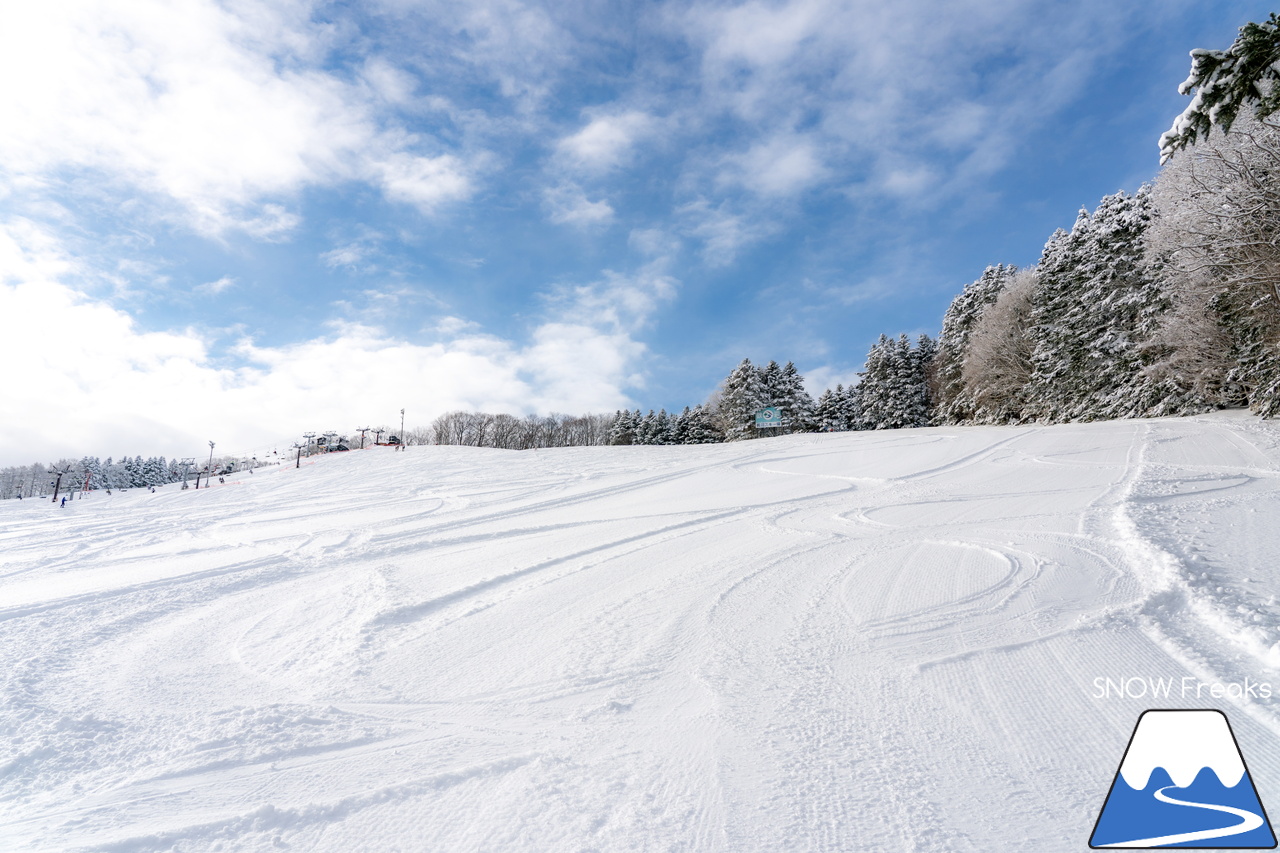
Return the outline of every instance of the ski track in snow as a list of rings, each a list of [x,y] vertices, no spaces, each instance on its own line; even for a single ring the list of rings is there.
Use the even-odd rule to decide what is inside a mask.
[[[703,447],[575,448],[521,453],[448,447],[354,452],[258,472],[205,490],[95,494],[61,509],[41,501],[0,502],[0,849],[19,851],[395,850],[1046,851],[1084,849],[1136,716],[1149,706],[1227,708],[1264,802],[1280,801],[1280,718],[1267,700],[1094,697],[1094,678],[1138,676],[1280,684],[1280,530],[1280,428],[1236,412],[1201,417],[1038,427],[947,428],[813,436]]]

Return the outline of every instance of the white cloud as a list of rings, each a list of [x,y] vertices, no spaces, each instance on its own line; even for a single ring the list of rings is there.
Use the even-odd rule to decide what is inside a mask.
[[[398,68],[384,58],[373,57],[366,61],[361,73],[362,79],[376,98],[388,104],[400,105],[410,103],[418,84],[416,78],[402,69]]]
[[[477,323],[454,316],[445,316],[437,319],[431,327],[432,331],[443,337],[454,337],[463,332],[479,332],[480,328]]]
[[[730,211],[726,202],[713,208],[704,198],[681,207],[678,213],[687,224],[688,233],[700,239],[703,244],[702,255],[705,262],[712,266],[726,266],[732,263],[743,248],[773,233],[774,227],[766,219]]]
[[[235,285],[236,281],[233,277],[228,276],[224,276],[215,281],[205,283],[198,285],[194,288],[195,292],[205,295],[217,295],[222,293]]]
[[[758,67],[777,66],[792,61],[805,42],[820,34],[830,24],[833,8],[842,5],[815,0],[770,4],[753,0],[733,6],[694,6],[692,13],[711,34],[703,62],[714,72],[724,73],[737,64]]]
[[[128,314],[88,297],[66,282],[93,275],[33,224],[18,219],[0,228],[0,360],[15,366],[0,398],[0,466],[69,456],[129,453],[191,455],[211,438],[230,454],[317,427],[338,427],[355,419],[389,420],[400,407],[409,408],[412,423],[424,424],[449,409],[561,412],[610,411],[630,403],[624,388],[637,382],[638,363],[646,348],[631,333],[661,300],[670,298],[675,282],[655,271],[627,279],[618,275],[553,299],[546,320],[531,330],[528,344],[499,339],[456,317],[442,317],[435,330],[441,339],[429,345],[402,340],[362,322],[332,323],[330,334],[286,346],[265,346],[243,339],[230,355],[215,356],[210,344],[194,330],[144,332]],[[374,297],[399,300],[401,293],[376,293]]]
[[[467,197],[471,191],[471,183],[460,160],[452,155],[442,155],[435,158],[399,153],[374,166],[388,198],[413,204],[424,212],[430,213],[446,202]]]
[[[744,186],[762,197],[759,205],[830,180],[852,188],[853,196],[884,195],[912,203],[970,193],[1009,163],[1028,136],[1084,92],[1095,70],[1149,9],[1093,0],[1058,7],[1028,0],[923,0],[905,5],[855,0],[752,0],[735,4],[693,3],[666,13],[668,31],[688,39],[700,60],[700,86],[686,123],[706,127],[715,116],[737,122],[743,153],[688,163],[688,178],[700,195],[717,186]]]
[[[596,116],[586,126],[576,133],[560,140],[557,144],[558,152],[562,160],[577,168],[597,172],[608,170],[624,163],[636,142],[650,132],[653,126],[653,119],[641,111],[628,111],[623,113]]]
[[[9,4],[0,15],[0,77],[10,83],[0,88],[0,154],[4,182],[14,185],[60,182],[77,192],[89,192],[80,176],[140,191],[202,234],[216,235],[237,228],[264,239],[280,238],[299,223],[286,204],[302,187],[351,180],[372,180],[391,197],[428,209],[471,192],[465,168],[456,156],[419,150],[426,142],[400,131],[378,104],[401,102],[412,94],[412,81],[386,61],[369,62],[361,79],[347,82],[322,68],[328,30],[311,21],[307,3],[223,5],[212,0],[110,2],[106,0],[69,0],[57,3]]]
[[[922,197],[937,189],[941,183],[941,178],[935,169],[923,164],[913,164],[903,168],[892,168],[886,163],[886,168],[877,182],[877,186],[889,195],[904,197]]]
[[[829,173],[819,157],[811,140],[791,135],[786,135],[763,141],[744,153],[727,158],[724,179],[738,183],[762,196],[785,196],[795,194],[811,187],[825,179]]]
[[[540,411],[574,414],[592,411],[600,412],[620,408],[629,402],[619,391],[619,386],[636,383],[636,364],[646,352],[645,346],[622,332],[603,332],[593,325],[562,323],[546,323],[535,331],[532,344],[522,354],[522,368],[542,401],[537,407]],[[601,404],[612,399],[614,404]]]
[[[444,309],[444,303],[430,291],[422,288],[402,284],[363,289],[351,299],[334,301],[333,307],[339,310],[347,320],[341,322],[353,322],[359,324],[373,325],[411,315],[421,315],[425,305]]]
[[[628,236],[628,245],[636,251],[651,258],[660,256],[669,258],[674,256],[681,250],[681,242],[679,238],[661,228],[649,228],[647,229],[633,229]]]
[[[357,243],[341,246],[321,254],[321,261],[330,268],[354,267],[362,262],[367,254],[367,248]]]
[[[575,47],[570,36],[554,21],[550,10],[537,3],[526,3],[519,0],[445,0],[424,4],[416,0],[382,0],[387,6],[406,8],[431,17],[430,31],[446,30],[459,36],[440,48],[466,63],[472,73],[496,80],[503,95],[515,102],[522,113],[533,113],[551,92],[554,75],[574,62]]]
[[[859,379],[859,368],[847,367],[839,367],[827,364],[803,371],[805,389],[816,401],[825,389],[833,389],[839,384],[846,388],[856,385]]]
[[[564,184],[544,190],[544,201],[548,209],[550,220],[555,223],[586,227],[606,225],[613,220],[614,210],[606,200],[590,201],[586,196],[582,188],[575,184]]]
[[[680,283],[666,272],[667,258],[654,259],[637,272],[629,275],[607,270],[599,281],[586,285],[561,288],[549,296],[549,302],[556,307],[556,316],[566,321],[585,326],[604,326],[615,332],[632,332],[646,325],[661,305],[674,300]]]

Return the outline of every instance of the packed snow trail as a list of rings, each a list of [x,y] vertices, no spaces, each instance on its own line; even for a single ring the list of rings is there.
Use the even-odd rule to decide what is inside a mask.
[[[1084,849],[1135,720],[1146,707],[1221,707],[1229,713],[1264,803],[1280,801],[1280,724],[1269,699],[1097,695],[1096,679],[1136,676],[1209,683],[1280,682],[1275,590],[1280,586],[1280,430],[1239,412],[1198,418],[1037,427],[959,428],[795,436],[720,446],[575,448],[519,452],[442,447],[356,451],[238,477],[205,490],[94,494],[63,509],[42,501],[0,501],[0,848],[17,851],[378,850],[1047,851]]]

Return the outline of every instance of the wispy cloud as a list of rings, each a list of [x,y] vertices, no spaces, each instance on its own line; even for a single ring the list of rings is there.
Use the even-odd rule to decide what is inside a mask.
[[[53,397],[111,381],[96,366],[113,364],[132,407],[101,399],[113,423],[139,423],[129,412],[178,430],[155,389],[225,394],[283,424],[269,391],[296,408],[313,402],[287,389],[332,369],[363,407],[405,392],[360,380],[360,371],[386,362],[411,377],[444,370],[434,381],[444,404],[524,408],[613,406],[643,380],[650,346],[689,353],[662,325],[681,298],[719,341],[793,317],[810,361],[844,365],[847,325],[823,337],[814,318],[872,325],[881,304],[939,284],[940,230],[954,234],[1011,189],[998,182],[1055,120],[1080,105],[1093,80],[1156,26],[1148,20],[1204,6],[1187,0],[1125,4],[1096,0],[1054,5],[1038,0],[929,0],[897,5],[869,0],[693,0],[632,4],[550,4],[528,0],[391,0],[333,6],[305,0],[271,2],[70,0],[64,3],[17,3],[0,13],[0,75],[23,84],[0,88],[0,193],[6,212],[0,269],[11,322],[30,328],[38,311],[65,317],[69,328],[107,328],[120,343],[87,340],[32,370]],[[216,296],[230,323],[288,315],[267,332],[247,326],[236,352],[193,332],[208,304]],[[36,406],[40,393],[26,386],[12,397]],[[270,314],[260,299],[283,305],[307,309]],[[172,282],[204,282],[183,295]]]
[[[552,314],[558,321],[606,328],[614,332],[634,332],[648,323],[659,308],[674,299],[680,283],[666,271],[666,258],[657,258],[630,275],[607,270],[599,280],[588,285],[566,286],[555,289],[547,298]]]
[[[778,226],[762,216],[733,212],[727,202],[714,206],[704,198],[680,207],[678,214],[687,233],[701,241],[702,247],[701,256],[707,264],[714,267],[725,266],[733,263],[742,249],[775,232]]]
[[[654,120],[645,113],[632,110],[620,113],[601,115],[592,118],[585,127],[559,141],[557,147],[560,158],[571,167],[593,172],[599,172],[620,166],[626,161],[636,143],[653,130]]]
[[[606,225],[614,219],[614,209],[606,200],[590,201],[580,186],[569,182],[555,187],[547,188],[544,192],[544,198],[550,220],[555,223],[583,227],[590,227]]]
[[[726,156],[721,180],[738,184],[762,196],[773,197],[793,195],[821,183],[831,174],[820,158],[814,141],[792,134],[760,141],[744,153]]]
[[[420,150],[435,144],[402,130],[382,105],[402,103],[413,90],[412,78],[385,59],[366,64],[361,79],[347,80],[323,68],[328,33],[310,19],[306,4],[247,7],[197,0],[180,4],[143,0],[123,5],[85,0],[71,4],[25,4],[6,10],[0,33],[0,76],[25,83],[0,89],[0,154],[8,181],[54,182],[69,174],[85,174],[143,194],[199,232],[212,236],[239,229],[261,239],[276,239],[295,229],[300,221],[290,202],[302,188],[354,179],[372,181],[393,198],[429,210],[471,191],[466,168],[459,154]]]
[[[930,2],[894,6],[865,0],[793,0],[771,3],[752,0],[734,4],[696,3],[668,8],[668,26],[689,40],[699,56],[699,89],[691,111],[705,123],[717,114],[737,123],[739,151],[691,165],[704,173],[698,191],[739,185],[763,197],[785,196],[819,184],[859,187],[858,198],[873,193],[899,200],[956,197],[1005,167],[1023,138],[1086,90],[1091,70],[1141,11],[1093,0],[1080,7],[1048,7],[1033,0],[986,2]]]
[[[433,212],[445,203],[467,197],[472,189],[471,182],[461,161],[452,155],[433,157],[417,156],[399,151],[381,162],[373,164],[373,169],[389,199],[413,204],[425,213]]]
[[[368,252],[366,247],[356,243],[341,246],[320,255],[321,259],[325,265],[331,268],[354,268],[366,258]]]
[[[235,286],[236,280],[232,277],[228,276],[224,276],[216,280],[200,284],[193,288],[195,292],[202,295],[215,296],[221,294],[226,291]]]
[[[293,344],[266,346],[244,337],[228,352],[215,357],[212,343],[193,330],[147,332],[124,312],[80,292],[70,283],[87,274],[81,262],[67,256],[53,236],[26,221],[12,221],[0,227],[0,357],[24,364],[0,397],[0,465],[27,462],[29,458],[139,450],[142,441],[148,453],[185,454],[212,436],[229,451],[258,446],[265,436],[290,436],[318,423],[340,424],[357,415],[377,420],[407,406],[420,424],[449,409],[582,412],[611,410],[630,402],[626,388],[639,380],[645,346],[631,334],[660,301],[670,298],[675,282],[657,273],[611,277],[553,300],[544,320],[532,327],[524,343],[487,334],[474,322],[452,316],[442,317],[433,330],[438,340],[424,345],[390,335],[373,322],[425,296],[411,289],[367,291],[349,320],[330,322],[328,332]],[[58,346],[48,347],[48,328],[60,330]]]

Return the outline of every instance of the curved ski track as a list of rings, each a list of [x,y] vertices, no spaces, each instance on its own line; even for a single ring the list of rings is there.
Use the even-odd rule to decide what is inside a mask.
[[[1213,417],[1038,427],[964,428],[805,436],[711,447],[583,448],[521,453],[453,448],[363,451],[255,473],[209,489],[92,496],[59,509],[30,502],[0,504],[0,845],[5,850],[482,850],[955,851],[1083,849],[1136,716],[1147,707],[1205,707],[1204,700],[1096,697],[1095,678],[1146,677],[1279,681],[1280,535],[1268,521],[1280,507],[1280,431],[1231,412]],[[1280,725],[1270,703],[1239,698],[1234,721],[1264,802],[1280,793]]]

